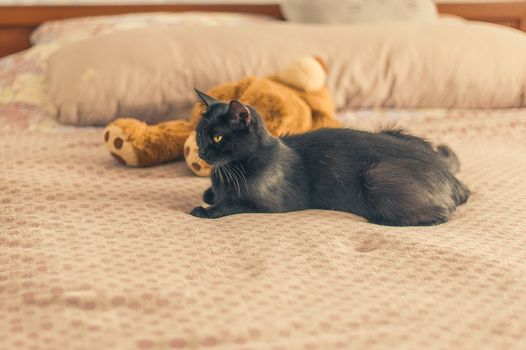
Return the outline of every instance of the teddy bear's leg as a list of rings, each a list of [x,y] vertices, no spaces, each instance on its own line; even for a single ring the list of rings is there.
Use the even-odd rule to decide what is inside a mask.
[[[312,111],[313,125],[313,129],[328,128],[340,128],[342,127],[342,123],[335,118],[320,111]]]
[[[117,159],[120,163],[131,166],[136,166],[140,167],[157,165],[183,157],[183,146],[184,142],[194,127],[190,122],[183,120],[170,121],[150,126],[138,120],[129,118],[123,118],[115,121],[107,126],[104,132],[104,136],[106,145],[113,157]]]
[[[138,153],[133,135],[144,132],[147,126],[142,122],[138,120],[130,118],[122,118],[116,120],[107,126],[104,131],[104,138],[106,146],[110,152],[111,155],[121,164],[132,166],[140,166],[137,153]]]
[[[316,91],[302,92],[300,94],[302,98],[309,106],[311,110],[312,120],[312,129],[327,128],[338,128],[342,126],[340,122],[335,117],[335,110],[332,98],[328,89],[325,87]]]
[[[183,155],[184,144],[189,135],[195,130],[195,125],[188,121],[184,120],[176,120],[162,123],[158,125],[156,132],[152,133],[149,138],[145,141],[145,147],[144,158],[150,161],[152,166],[158,164],[175,160],[182,159]]]

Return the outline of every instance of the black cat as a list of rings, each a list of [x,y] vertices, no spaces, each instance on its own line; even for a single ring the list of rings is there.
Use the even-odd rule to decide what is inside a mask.
[[[471,192],[452,174],[459,169],[458,157],[446,146],[438,146],[436,150],[427,142],[420,138],[408,135],[399,130],[387,130],[375,133],[344,129],[323,129],[300,135],[275,138],[269,134],[255,110],[237,101],[224,103],[196,90],[207,109],[197,128],[197,139],[200,157],[213,166],[212,187],[205,192],[203,201],[212,205],[206,208],[200,206],[193,209],[191,214],[198,217],[214,218],[241,213],[259,213],[284,212],[308,209],[324,209],[350,212],[361,216],[374,223],[399,226],[412,225],[432,225],[446,222],[456,206],[466,202]]]

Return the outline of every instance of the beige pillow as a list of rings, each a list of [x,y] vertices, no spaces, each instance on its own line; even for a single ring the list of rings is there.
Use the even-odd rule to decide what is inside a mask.
[[[247,75],[264,75],[272,73],[300,55],[311,54],[323,57],[328,61],[330,73],[328,82],[338,110],[361,107],[386,107],[505,108],[525,106],[526,60],[526,35],[518,31],[494,25],[447,18],[419,23],[392,23],[388,25],[351,25],[262,24],[240,27],[231,27],[154,28],[115,33],[90,39],[62,48],[51,57],[49,63],[50,101],[61,122],[79,125],[104,125],[115,117],[132,116],[151,122],[174,118],[188,118],[195,99],[193,87],[205,90],[217,84],[242,78]]]

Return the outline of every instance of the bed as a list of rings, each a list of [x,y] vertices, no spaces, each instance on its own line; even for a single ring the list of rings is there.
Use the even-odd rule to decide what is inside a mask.
[[[449,223],[431,227],[392,227],[373,225],[352,214],[313,210],[282,214],[244,214],[211,221],[195,218],[187,214],[199,201],[210,180],[193,176],[182,161],[154,167],[133,169],[116,164],[105,149],[100,128],[63,126],[31,104],[42,92],[23,93],[20,102],[0,105],[0,349],[444,349],[526,349],[526,214],[526,113],[524,108],[490,109],[383,109],[349,111],[338,115],[347,126],[368,129],[392,122],[434,142],[448,143],[458,154],[463,165],[459,176],[474,192],[468,203],[457,210]],[[33,80],[43,70],[37,53],[29,57],[18,54],[0,60],[0,83],[4,86],[22,76]]]

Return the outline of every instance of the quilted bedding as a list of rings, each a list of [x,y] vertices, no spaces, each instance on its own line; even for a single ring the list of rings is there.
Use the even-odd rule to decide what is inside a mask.
[[[191,217],[186,213],[199,202],[208,180],[194,177],[181,162],[148,169],[132,169],[119,166],[107,155],[100,130],[42,132],[27,130],[0,131],[0,349],[404,349],[526,349],[526,112],[522,110],[481,112],[410,114],[397,118],[382,116],[375,119],[393,119],[416,134],[453,146],[463,163],[459,176],[474,192],[468,203],[458,209],[449,223],[433,227],[394,228],[370,224],[351,214],[327,211],[306,211],[283,214],[250,214],[233,216],[211,221]],[[351,125],[367,128],[377,125],[378,120],[351,115],[346,121]]]

